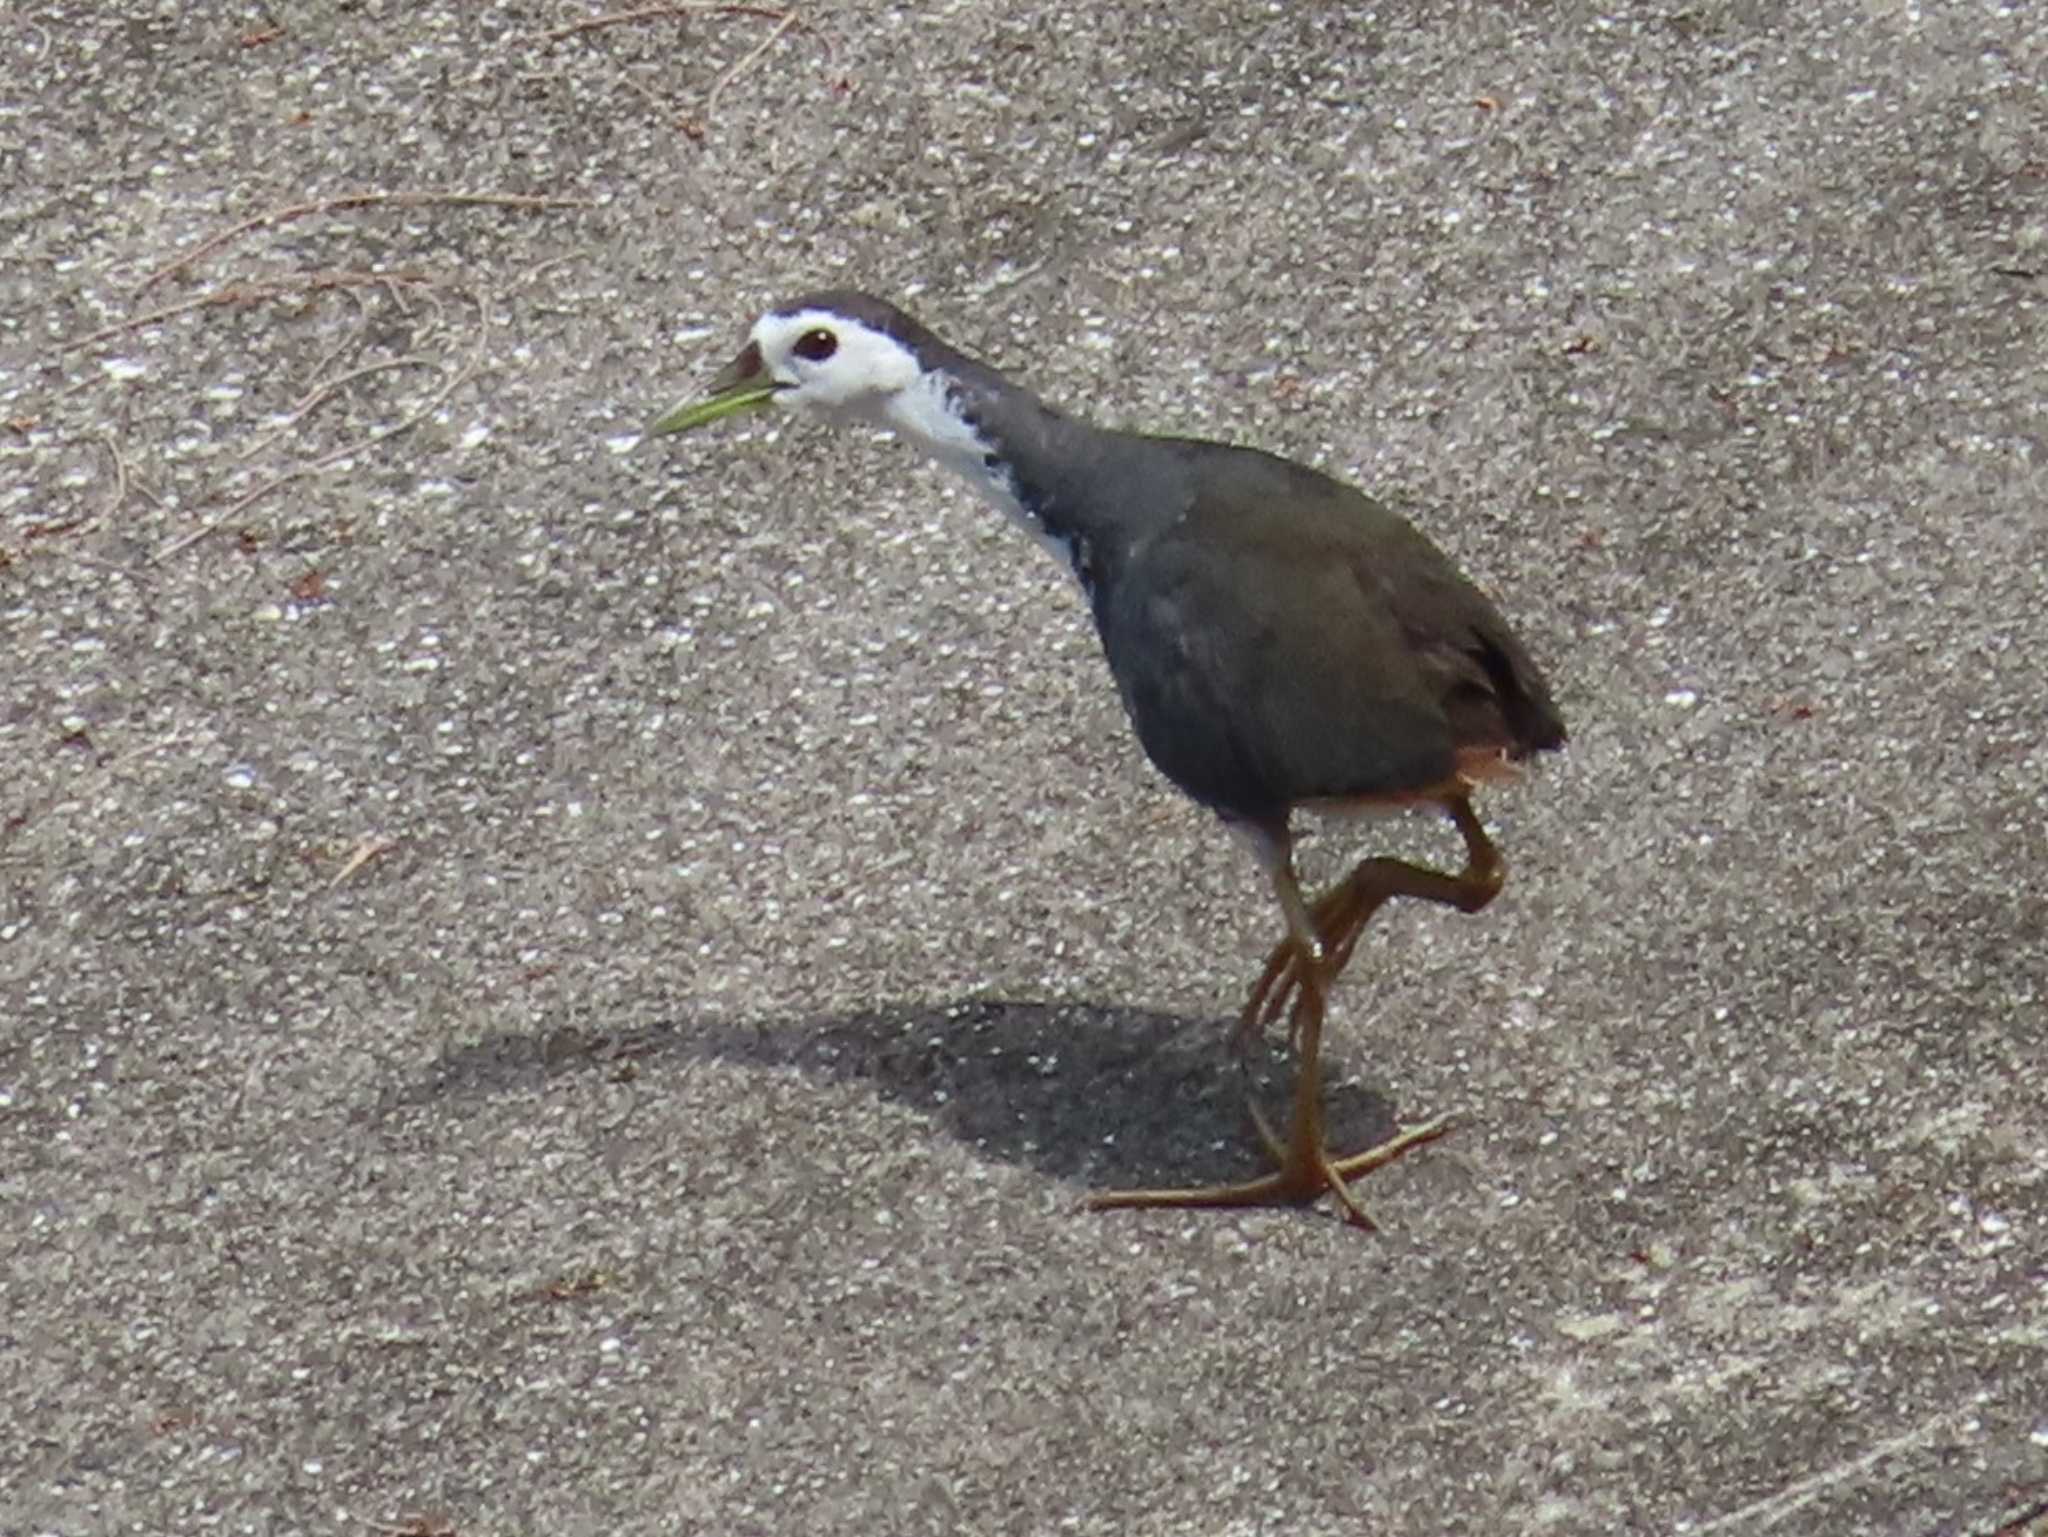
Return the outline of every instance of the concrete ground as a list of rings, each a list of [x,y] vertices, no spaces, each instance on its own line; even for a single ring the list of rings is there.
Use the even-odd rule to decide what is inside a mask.
[[[22,4],[0,31],[0,1423],[0,1532],[136,1533],[1944,1534],[2041,1531],[2048,1452],[2048,13],[1995,0],[1589,3],[694,5],[663,16],[568,3]],[[1040,554],[899,446],[764,420],[640,446],[638,425],[701,385],[765,304],[828,282],[894,294],[959,343],[1100,419],[1257,442],[1355,479],[1402,506],[1496,594],[1558,680],[1572,750],[1485,806],[1514,874],[1482,918],[1397,908],[1368,939],[1337,997],[1335,1112],[1354,1135],[1449,1110],[1457,1133],[1367,1182],[1377,1237],[1313,1211],[1088,1215],[1088,1190],[1243,1173],[1252,1159],[1219,1040],[1276,927],[1249,862],[1141,760],[1066,580]],[[1426,821],[1322,837],[1317,872],[1365,849],[1455,854]]]

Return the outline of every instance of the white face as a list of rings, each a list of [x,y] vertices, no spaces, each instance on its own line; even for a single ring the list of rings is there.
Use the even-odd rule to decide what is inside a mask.
[[[918,361],[902,344],[852,319],[824,310],[810,309],[788,314],[770,314],[761,318],[750,333],[768,373],[781,387],[772,398],[778,405],[831,420],[881,419],[891,400],[920,380]]]

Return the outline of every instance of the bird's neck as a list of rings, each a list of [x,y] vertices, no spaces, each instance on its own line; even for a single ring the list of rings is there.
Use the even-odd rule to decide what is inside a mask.
[[[911,388],[892,396],[883,414],[883,423],[948,468],[1049,551],[1092,599],[1132,534],[1132,515],[1086,493],[1080,472],[1097,460],[1104,433],[1087,423],[1056,410],[964,357],[955,367],[929,369]]]

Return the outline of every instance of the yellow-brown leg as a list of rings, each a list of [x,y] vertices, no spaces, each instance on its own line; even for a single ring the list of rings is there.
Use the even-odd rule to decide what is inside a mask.
[[[1277,1137],[1249,1097],[1246,1104],[1259,1137],[1277,1168],[1263,1177],[1236,1183],[1186,1189],[1140,1189],[1101,1193],[1088,1200],[1093,1209],[1144,1207],[1206,1208],[1308,1203],[1327,1190],[1334,1192],[1352,1220],[1367,1229],[1374,1226],[1349,1189],[1346,1181],[1391,1161],[1413,1147],[1442,1135],[1449,1127],[1442,1119],[1403,1132],[1372,1148],[1340,1159],[1330,1156],[1324,1132],[1320,1051],[1329,971],[1323,947],[1293,871],[1290,848],[1283,828],[1261,830],[1253,845],[1268,868],[1290,932],[1287,944],[1296,954],[1298,1048],[1292,1110],[1287,1137]],[[1257,1031],[1257,995],[1245,1011]]]
[[[1476,914],[1491,902],[1504,885],[1506,866],[1463,794],[1443,803],[1467,845],[1465,869],[1454,875],[1386,857],[1366,859],[1313,905],[1310,916],[1325,957],[1321,984],[1326,993],[1348,963],[1360,935],[1381,906],[1394,896],[1415,897]],[[1234,1042],[1242,1051],[1295,1000],[1290,1038],[1299,1037],[1307,1001],[1299,948],[1290,937],[1275,946],[1241,1016]]]

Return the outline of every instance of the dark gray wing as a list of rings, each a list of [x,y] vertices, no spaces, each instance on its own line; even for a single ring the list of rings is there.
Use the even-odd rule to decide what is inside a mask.
[[[1460,747],[1497,747],[1517,755],[1562,741],[1562,728],[1539,671],[1492,606],[1411,524],[1354,491],[1314,472],[1256,452],[1188,442],[1170,447],[1198,460],[1187,479],[1199,488],[1184,512],[1137,547],[1097,607],[1103,640],[1137,734],[1155,764],[1195,799],[1231,815],[1270,820],[1303,800],[1391,794],[1427,788],[1451,778]]]

